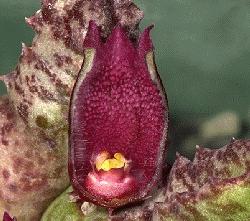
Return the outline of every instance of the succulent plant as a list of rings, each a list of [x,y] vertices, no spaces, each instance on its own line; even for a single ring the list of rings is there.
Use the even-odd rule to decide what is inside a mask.
[[[0,188],[0,211],[6,220],[14,220],[10,216],[16,216],[18,221],[40,220],[45,221],[79,221],[110,220],[114,221],[201,220],[237,220],[246,221],[250,219],[250,140],[233,140],[223,148],[212,150],[199,147],[193,162],[179,155],[169,172],[163,172],[168,110],[166,106],[165,95],[154,65],[151,41],[149,35],[150,27],[139,35],[138,25],[143,13],[129,0],[43,0],[42,9],[26,21],[37,33],[31,47],[24,46],[16,70],[2,77],[8,88],[8,96],[0,97],[0,149],[2,153],[0,157]],[[69,156],[69,173],[72,186],[56,199],[59,194],[70,185],[67,173],[68,159],[68,128],[70,149]],[[104,207],[115,209],[114,213],[109,213]],[[99,185],[104,181],[105,185]]]
[[[90,20],[94,20],[101,28],[103,37],[107,36],[115,24],[119,21],[124,28],[128,31],[131,38],[136,38],[138,30],[138,25],[143,13],[133,4],[129,1],[117,1],[103,0],[95,1],[69,0],[65,1],[57,0],[43,0],[41,9],[33,16],[25,20],[37,33],[30,48],[23,44],[22,53],[15,71],[1,77],[8,89],[8,96],[0,96],[0,148],[1,152],[0,161],[0,190],[0,215],[7,211],[12,215],[16,216],[18,220],[38,220],[42,213],[49,203],[69,185],[69,179],[67,174],[68,138],[68,115],[70,96],[75,81],[84,59],[82,45],[87,29]]]

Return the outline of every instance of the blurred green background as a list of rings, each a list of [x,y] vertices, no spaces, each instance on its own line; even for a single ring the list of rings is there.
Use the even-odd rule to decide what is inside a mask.
[[[207,139],[214,140],[217,145],[218,136],[206,136],[206,123],[218,121],[210,130],[220,132],[229,126],[232,130],[223,135],[223,142],[225,137],[232,136],[243,137],[249,135],[250,113],[250,36],[250,5],[248,0],[208,0],[204,1],[198,0],[136,0],[135,2],[145,11],[145,18],[140,26],[144,27],[153,23],[155,27],[152,34],[155,44],[158,68],[167,90],[171,115],[171,125],[174,143],[178,146],[192,145],[199,142],[208,143]],[[21,49],[21,42],[30,43],[34,34],[24,21],[24,17],[32,15],[40,6],[40,0],[0,0],[0,73],[4,74],[12,70],[16,65]],[[1,94],[5,91],[3,84],[1,84]]]

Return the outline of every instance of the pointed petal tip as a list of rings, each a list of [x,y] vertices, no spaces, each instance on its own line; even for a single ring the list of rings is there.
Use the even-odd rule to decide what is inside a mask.
[[[90,20],[89,22],[88,29],[89,29],[93,30],[94,28],[94,30],[98,28],[98,26],[94,20]]]
[[[151,31],[155,26],[156,25],[152,24],[150,25],[144,29],[142,33],[140,35],[140,42],[142,40],[146,41],[144,40],[151,41],[151,35],[150,37]]]
[[[145,27],[144,32],[148,32],[146,33],[150,34],[150,32],[155,26],[155,24],[153,24],[149,25],[146,29]]]
[[[112,38],[112,36],[116,39],[120,39],[124,36],[126,36],[126,32],[124,28],[121,23],[117,23],[113,30],[112,31],[111,36],[110,34],[110,38]]]
[[[151,25],[144,29],[144,30],[141,34],[139,39],[139,43],[138,45],[139,51],[143,52],[143,54],[145,54],[150,51],[152,51],[154,47],[153,48],[153,44],[150,34],[151,30],[154,28],[154,24]]]
[[[119,52],[119,56],[124,55],[125,57],[125,53],[129,53],[133,51],[135,47],[134,46],[128,35],[127,31],[119,22],[113,29],[105,44],[109,48],[113,48],[113,45],[116,45],[115,50],[117,52]]]
[[[101,41],[100,34],[100,28],[96,23],[94,20],[90,20],[89,23],[88,29],[84,42],[84,47],[87,48],[95,48],[99,46]]]

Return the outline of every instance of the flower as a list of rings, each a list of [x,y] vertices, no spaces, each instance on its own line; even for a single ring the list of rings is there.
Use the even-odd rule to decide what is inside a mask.
[[[168,111],[165,93],[154,63],[153,46],[150,36],[151,26],[145,29],[136,42],[130,39],[126,31],[118,24],[105,42],[101,39],[99,29],[94,22],[90,22],[88,32],[84,42],[85,52],[85,61],[80,72],[71,98],[70,119],[70,136],[69,140],[70,148],[69,173],[74,190],[82,200],[87,201],[110,208],[116,208],[134,202],[142,201],[154,191],[161,179],[162,166],[166,147],[166,139],[168,120]]]

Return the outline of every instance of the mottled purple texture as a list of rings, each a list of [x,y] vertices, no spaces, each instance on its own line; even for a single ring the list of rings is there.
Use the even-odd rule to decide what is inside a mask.
[[[31,17],[26,19],[27,24],[31,26],[36,32],[35,38],[30,46],[22,45],[22,52],[16,69],[10,73],[0,77],[6,84],[8,91],[8,96],[0,96],[0,149],[1,153],[0,160],[0,205],[0,217],[6,210],[20,221],[32,221],[40,219],[41,214],[51,201],[69,185],[67,170],[67,158],[68,154],[67,139],[68,115],[70,96],[78,73],[84,60],[83,49],[83,42],[87,31],[89,20],[93,20],[101,26],[102,38],[106,37],[118,21],[129,31],[131,37],[135,38],[138,33],[138,25],[143,13],[129,0],[124,1],[110,0],[43,0],[41,9]]]

